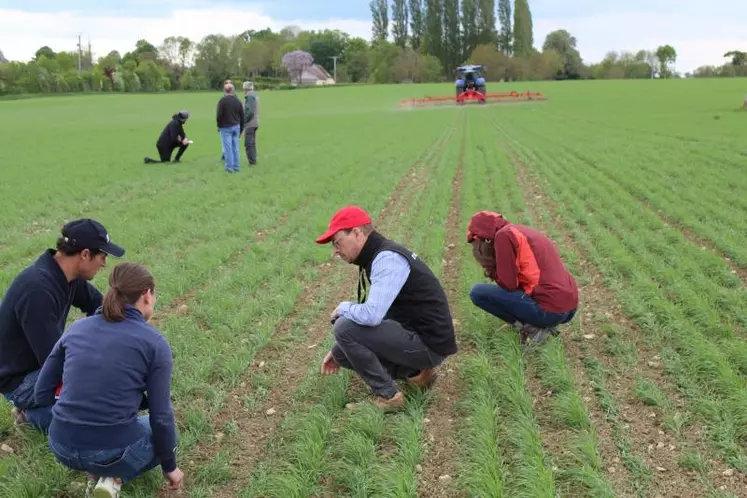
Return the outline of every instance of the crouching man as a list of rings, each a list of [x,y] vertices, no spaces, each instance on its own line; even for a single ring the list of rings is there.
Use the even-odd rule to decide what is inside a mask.
[[[354,370],[373,391],[373,404],[387,411],[404,407],[405,399],[395,380],[403,379],[418,387],[429,387],[436,377],[435,367],[457,351],[453,322],[446,295],[440,283],[423,260],[408,249],[386,238],[374,229],[369,215],[359,207],[349,206],[338,211],[333,217],[328,228],[315,242],[322,244],[332,242],[335,253],[348,263],[359,267],[358,302],[341,302],[332,313],[335,343],[323,360],[320,371],[324,374],[338,373],[340,367]],[[367,292],[366,279],[371,284]]]
[[[478,211],[470,220],[467,231],[467,242],[471,244],[474,257],[485,271],[485,276],[495,281],[495,284],[475,284],[469,293],[473,304],[519,329],[521,343],[540,343],[552,335],[557,335],[557,326],[572,321],[578,306],[578,290],[574,278],[566,269],[554,244],[542,233],[529,227],[509,222],[496,212]]]

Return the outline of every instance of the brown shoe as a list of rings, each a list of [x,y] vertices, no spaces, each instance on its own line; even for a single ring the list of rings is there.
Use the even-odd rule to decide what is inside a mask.
[[[405,404],[405,397],[399,390],[393,397],[389,399],[374,395],[365,401],[348,403],[345,408],[352,410],[357,410],[366,405],[372,404],[376,407],[385,411],[386,412],[396,410],[403,407]]]
[[[373,401],[376,406],[381,409],[385,411],[389,411],[396,410],[402,408],[405,404],[405,400],[404,396],[401,391],[398,391],[392,398],[388,399],[379,396],[375,396]]]
[[[430,367],[422,370],[417,375],[407,378],[407,381],[421,388],[427,388],[431,386],[438,376],[434,368]]]

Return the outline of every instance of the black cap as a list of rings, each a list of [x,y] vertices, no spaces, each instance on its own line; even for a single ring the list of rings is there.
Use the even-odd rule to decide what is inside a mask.
[[[125,250],[121,247],[111,242],[110,236],[104,226],[95,220],[86,218],[74,220],[64,225],[61,231],[66,243],[75,248],[84,249],[97,249],[115,257],[121,257],[125,254]]]

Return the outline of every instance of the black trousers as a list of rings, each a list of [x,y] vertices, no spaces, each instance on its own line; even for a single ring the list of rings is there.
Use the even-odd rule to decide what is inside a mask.
[[[173,159],[178,162],[187,149],[189,145],[188,145],[172,146],[157,146],[161,162],[171,162],[171,156],[174,150],[178,148],[177,156]]]
[[[416,333],[406,329],[398,322],[387,319],[374,327],[362,326],[341,316],[334,324],[335,343],[332,348],[332,355],[337,364],[344,368],[354,370],[376,395],[389,399],[398,391],[395,379],[404,379],[415,375],[425,368],[439,366],[445,358],[430,350]]]
[[[245,127],[245,148],[246,154],[249,164],[256,164],[257,160],[256,138],[256,134],[258,127]]]

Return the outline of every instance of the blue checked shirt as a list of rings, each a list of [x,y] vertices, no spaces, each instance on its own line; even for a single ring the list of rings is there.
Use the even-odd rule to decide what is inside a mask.
[[[405,257],[400,254],[390,251],[381,251],[376,257],[372,263],[370,279],[371,283],[367,300],[363,303],[359,304],[347,301],[340,303],[337,309],[339,315],[365,326],[376,326],[380,324],[392,303],[405,283],[410,273],[410,267]]]

